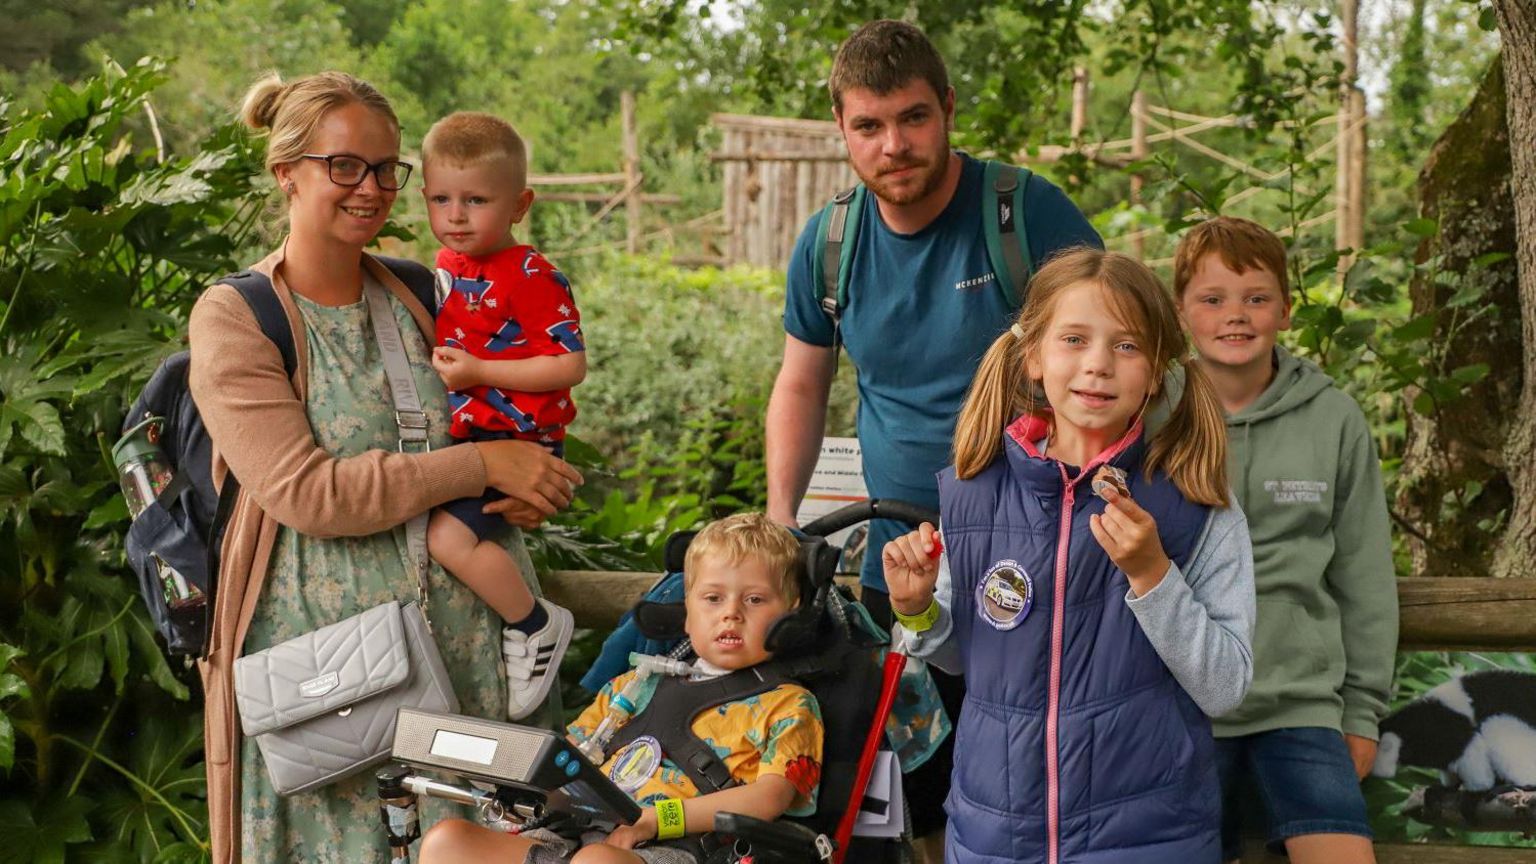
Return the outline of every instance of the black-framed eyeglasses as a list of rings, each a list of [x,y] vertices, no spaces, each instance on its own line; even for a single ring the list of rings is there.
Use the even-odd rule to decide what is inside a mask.
[[[326,162],[330,181],[343,187],[353,187],[361,185],[369,172],[373,173],[380,188],[386,191],[397,191],[403,188],[411,173],[413,166],[409,163],[397,160],[388,160],[371,164],[356,156],[343,155],[301,154],[301,158]]]

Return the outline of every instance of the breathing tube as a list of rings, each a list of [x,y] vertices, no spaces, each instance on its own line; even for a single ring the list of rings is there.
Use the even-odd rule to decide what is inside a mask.
[[[622,690],[611,697],[607,712],[591,736],[576,745],[578,750],[591,762],[596,765],[602,764],[607,745],[620,727],[638,712],[637,703],[648,679],[655,675],[678,677],[689,676],[695,672],[694,666],[681,660],[632,652],[628,660],[635,670],[635,674]]]

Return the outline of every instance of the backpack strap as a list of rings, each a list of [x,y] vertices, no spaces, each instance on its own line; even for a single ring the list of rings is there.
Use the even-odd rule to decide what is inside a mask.
[[[1033,266],[1024,214],[1025,191],[1032,174],[1029,169],[989,160],[984,166],[984,189],[991,191],[983,211],[984,236],[989,260],[1009,308],[1015,310],[1021,307]],[[813,255],[820,274],[821,296],[819,304],[834,325],[834,347],[840,344],[841,313],[847,304],[853,254],[862,216],[866,187],[861,184],[840,192],[823,209],[817,232]]]
[[[265,336],[276,345],[282,358],[284,369],[291,380],[297,368],[296,350],[287,314],[273,288],[269,277],[263,274],[247,270],[224,276],[219,282],[234,287],[250,307],[259,326]]]
[[[989,191],[988,205],[983,208],[983,227],[989,259],[1009,307],[1015,310],[1021,307],[1029,278],[1033,272],[1033,262],[1029,251],[1027,231],[1024,216],[1024,192],[1032,174],[1031,170],[989,160],[984,167],[984,189]]]
[[[867,189],[861,184],[839,192],[823,209],[817,232],[813,257],[819,269],[822,291],[819,305],[831,320],[834,328],[834,348],[841,343],[840,324],[842,309],[846,308],[853,253],[861,219]]]
[[[438,303],[436,287],[436,275],[434,270],[412,260],[385,256],[373,256],[402,282],[423,305],[431,316],[435,318],[438,311]]]

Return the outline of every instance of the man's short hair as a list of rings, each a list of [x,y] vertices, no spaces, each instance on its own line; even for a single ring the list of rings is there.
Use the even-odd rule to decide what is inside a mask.
[[[732,515],[708,524],[689,544],[684,560],[685,590],[691,590],[699,562],[706,558],[716,560],[728,566],[754,559],[762,561],[779,582],[779,591],[788,606],[794,607],[799,599],[799,562],[801,551],[800,543],[786,527],[770,520],[765,514],[753,512]]]
[[[422,143],[423,163],[441,162],[464,166],[495,160],[505,160],[512,166],[520,187],[526,182],[527,168],[527,150],[524,140],[509,123],[493,115],[477,112],[456,112],[441,119],[430,128]]]
[[[919,78],[930,83],[942,105],[950,85],[945,63],[922,30],[907,22],[884,19],[866,23],[844,41],[835,57],[828,85],[835,111],[842,112],[842,96],[850,87],[867,89],[878,95],[888,94]]]
[[[1239,273],[1258,268],[1269,272],[1276,278],[1284,298],[1289,299],[1289,285],[1284,242],[1275,233],[1253,221],[1239,217],[1219,216],[1200,223],[1189,230],[1179,242],[1174,257],[1174,294],[1181,299],[1201,260],[1209,254],[1216,254],[1227,268]]]

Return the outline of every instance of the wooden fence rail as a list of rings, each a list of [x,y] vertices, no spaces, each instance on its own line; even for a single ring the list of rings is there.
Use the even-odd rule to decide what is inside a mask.
[[[1400,608],[1400,649],[1405,650],[1461,650],[1536,651],[1536,579],[1458,579],[1406,578],[1398,579]],[[554,571],[541,577],[548,598],[572,610],[580,627],[610,629],[658,577],[655,573],[587,571]]]

